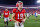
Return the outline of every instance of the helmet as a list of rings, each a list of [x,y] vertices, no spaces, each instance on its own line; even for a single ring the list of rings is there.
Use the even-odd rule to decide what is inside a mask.
[[[19,7],[19,2],[21,6],[22,4],[23,6],[23,2],[22,1],[18,1],[16,4],[16,7]]]

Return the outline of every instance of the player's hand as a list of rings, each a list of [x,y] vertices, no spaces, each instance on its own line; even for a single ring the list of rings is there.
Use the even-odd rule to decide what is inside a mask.
[[[22,20],[24,24],[25,20],[26,19]]]
[[[19,27],[19,23],[21,22],[16,21],[16,22]]]

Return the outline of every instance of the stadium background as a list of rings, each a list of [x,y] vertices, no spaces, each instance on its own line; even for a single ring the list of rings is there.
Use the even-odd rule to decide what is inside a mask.
[[[6,9],[4,8],[8,8],[8,9],[10,12],[10,19],[12,16],[12,11],[14,8],[18,8],[16,6],[16,2],[20,0],[0,0],[0,9],[2,16],[1,14],[2,17],[0,19],[0,27],[4,27],[5,26],[4,23],[4,19],[2,19],[3,17],[3,11]],[[37,0],[24,0],[26,1],[22,0],[21,0],[19,1],[23,1],[24,4],[24,7],[23,7],[26,11],[26,13],[29,12],[32,14],[33,14],[37,11],[40,15],[40,4],[36,3]],[[29,18],[29,22],[28,20],[25,21],[24,26],[27,27],[40,27],[40,16],[39,14],[38,16],[37,19],[37,21],[35,21],[36,19],[35,15],[31,15]],[[14,27],[14,22],[13,21],[9,22],[9,26],[8,24],[9,27]],[[26,18],[27,18],[27,17],[26,16]]]

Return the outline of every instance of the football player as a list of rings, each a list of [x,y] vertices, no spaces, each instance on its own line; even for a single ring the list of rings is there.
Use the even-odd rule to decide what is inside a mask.
[[[36,10],[35,15],[37,21],[38,14]]]
[[[15,27],[24,27],[24,23],[26,19],[25,11],[26,13],[25,9],[22,9],[23,5],[23,2],[22,1],[19,1],[16,3],[16,7],[18,8],[13,9],[13,12],[12,19],[15,23],[14,22]]]
[[[27,20],[29,20],[30,13],[28,12],[30,12],[28,8],[27,11]]]
[[[8,27],[8,22],[10,14],[7,8],[6,8],[4,12],[3,13],[4,20],[5,26],[6,27],[6,23],[7,23],[7,27]]]

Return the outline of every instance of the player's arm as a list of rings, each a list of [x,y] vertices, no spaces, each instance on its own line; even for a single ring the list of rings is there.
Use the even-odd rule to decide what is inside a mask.
[[[16,23],[15,17],[16,11],[15,13],[16,9],[12,9],[14,10],[11,12],[13,12],[12,17],[12,21],[15,21]]]
[[[12,16],[12,21],[17,22],[19,22],[15,20],[15,13],[13,13]]]
[[[24,18],[23,20],[25,23],[26,19],[26,14],[24,14]]]
[[[9,13],[9,18],[10,16],[10,11]]]
[[[15,13],[13,13],[12,16],[12,21],[16,21],[15,22],[17,21],[13,18],[15,17]]]
[[[16,10],[17,9],[13,9],[12,20],[13,21],[17,22],[19,21],[15,20]]]
[[[18,26],[18,23],[21,23],[19,22],[14,19],[15,15],[15,13],[13,13],[12,17],[12,21],[16,22]]]
[[[12,21],[16,22],[17,23],[21,23],[17,21],[15,19],[15,13],[13,13],[12,16]]]
[[[24,10],[24,17],[23,21],[25,22],[27,18],[26,17],[26,10]]]
[[[4,18],[4,12],[3,14],[3,20]]]

